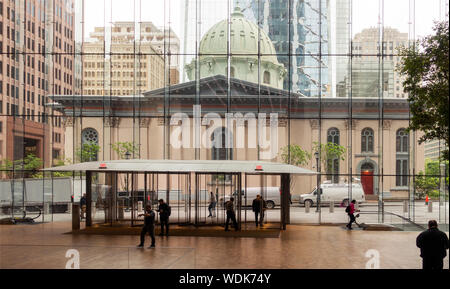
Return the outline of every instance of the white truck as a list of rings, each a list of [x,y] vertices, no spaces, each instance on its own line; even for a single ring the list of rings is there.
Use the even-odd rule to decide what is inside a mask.
[[[272,209],[276,206],[281,206],[281,192],[279,187],[248,187],[245,196],[245,190],[241,191],[242,202],[242,206],[252,206],[252,203],[258,194],[261,195],[266,202],[267,209]],[[230,196],[227,196],[219,198],[219,205],[222,206],[230,199]],[[233,192],[233,197],[236,199],[238,196],[237,192]]]
[[[351,190],[351,199],[355,200],[359,203],[365,202],[365,197],[363,189],[360,183],[356,183],[350,184],[346,183],[340,184],[334,184],[329,183],[325,184],[320,184],[320,193],[321,191],[320,200],[321,204],[328,204],[331,202],[344,205],[342,206],[347,206],[349,202],[350,188]],[[314,206],[317,202],[317,191],[316,187],[308,194],[304,194],[300,195],[299,202],[301,204],[309,204],[309,206]]]
[[[62,178],[44,179],[26,179],[4,180],[0,180],[0,209],[7,215],[11,208],[21,207],[31,211],[39,209],[43,209],[44,203],[51,204],[53,213],[66,212],[73,201],[77,203],[85,187],[85,180],[83,179],[68,177],[60,177]]]

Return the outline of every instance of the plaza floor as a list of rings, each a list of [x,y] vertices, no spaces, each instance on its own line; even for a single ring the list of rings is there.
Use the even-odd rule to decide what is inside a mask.
[[[364,269],[368,261],[373,260],[374,252],[379,255],[379,267],[389,269],[401,268],[406,269],[411,268],[416,269],[421,267],[421,260],[414,242],[419,232],[346,230],[339,226],[291,225],[276,238],[188,237],[184,236],[156,237],[156,249],[139,249],[135,247],[139,241],[136,235],[100,235],[68,234],[71,224],[67,222],[53,222],[30,225],[0,225],[0,268],[65,268],[73,248],[79,252],[80,268],[165,268],[200,269],[267,268],[274,269],[283,268],[316,269]],[[449,266],[448,256],[445,260],[445,269]]]

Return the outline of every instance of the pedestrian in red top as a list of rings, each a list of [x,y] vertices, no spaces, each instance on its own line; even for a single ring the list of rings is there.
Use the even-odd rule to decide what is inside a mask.
[[[355,210],[355,205],[356,201],[354,200],[352,200],[350,204],[347,206],[346,211],[350,219],[349,223],[347,224],[347,228],[350,230],[352,230],[351,225],[352,227],[352,223],[356,221],[354,214]]]

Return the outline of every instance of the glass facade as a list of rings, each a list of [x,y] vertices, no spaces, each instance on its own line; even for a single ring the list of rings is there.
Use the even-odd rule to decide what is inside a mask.
[[[83,0],[0,0],[0,217],[19,217],[25,214],[39,221],[70,220],[70,204],[79,200],[86,187],[85,175],[79,172],[43,173],[40,169],[72,163],[126,159],[233,160],[289,162],[320,173],[318,177],[292,177],[290,223],[346,223],[345,204],[352,199],[358,199],[361,222],[394,224],[406,229],[433,219],[448,227],[448,165],[435,158],[445,147],[442,142],[419,145],[420,131],[407,131],[410,121],[408,94],[403,90],[402,79],[396,68],[403,56],[398,53],[397,47],[415,45],[418,38],[432,33],[433,22],[448,19],[448,0],[363,0],[240,0],[167,0],[163,1],[127,0],[89,1]],[[224,200],[236,191],[236,175],[200,175],[195,179],[189,175],[119,174],[112,178],[105,173],[93,177],[96,222],[102,222],[104,216],[119,213],[109,210],[112,200],[126,207],[124,220],[134,213],[138,203],[163,196],[175,206],[173,222],[185,222],[197,217],[207,222],[209,192],[216,192]],[[266,214],[266,223],[279,221],[279,203],[269,195],[270,188],[280,187],[280,178],[275,176],[248,176],[243,179],[245,201],[253,189],[261,192],[274,205]],[[190,182],[195,183],[197,203],[195,216],[191,216],[187,204],[191,194]],[[425,192],[419,185],[424,175],[436,184]],[[253,222],[246,212],[244,221]],[[424,207],[426,194],[431,201]],[[330,190],[338,191],[338,196],[332,196]],[[117,187],[117,192],[111,191],[111,184]]]

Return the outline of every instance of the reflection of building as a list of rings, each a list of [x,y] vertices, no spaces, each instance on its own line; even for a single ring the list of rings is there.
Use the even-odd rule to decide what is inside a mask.
[[[378,99],[353,97],[350,117],[349,98],[310,98],[279,88],[281,84],[264,83],[264,75],[256,82],[261,71],[248,69],[248,64],[242,67],[245,71],[236,70],[229,78],[225,76],[225,67],[222,59],[211,60],[211,66],[200,56],[201,67],[215,75],[203,75],[202,79],[145,92],[140,97],[130,96],[112,96],[106,104],[103,96],[54,96],[54,100],[62,105],[66,118],[66,136],[74,141],[66,146],[66,157],[76,159],[74,150],[80,143],[89,141],[97,144],[102,148],[98,155],[99,160],[119,159],[117,153],[111,150],[112,144],[120,142],[133,142],[140,150],[133,158],[152,159],[211,159],[258,160],[268,148],[249,145],[257,138],[250,127],[253,115],[274,113],[279,117],[277,121],[267,121],[279,130],[275,135],[267,128],[267,138],[276,138],[275,156],[272,160],[281,162],[280,149],[290,144],[296,144],[311,153],[316,141],[331,142],[351,149],[351,160],[331,160],[331,165],[323,178],[335,182],[348,181],[349,174],[363,178],[366,194],[384,193],[384,197],[408,197],[410,164],[414,158],[416,168],[423,168],[423,147],[411,142],[411,138],[405,131],[409,121],[409,108],[407,100],[386,98],[380,108]],[[232,24],[233,31],[245,41],[234,41],[233,49],[252,55],[257,53],[257,47],[250,48],[246,37],[253,31],[238,14],[234,21],[247,28],[238,29]],[[214,54],[225,46],[225,37],[220,38],[223,26],[219,25],[206,33],[200,44],[210,43],[213,34],[222,44],[201,45],[200,54],[210,53]],[[201,105],[201,121],[196,135],[203,135],[207,141],[212,141],[212,146],[202,144],[196,149],[194,143],[195,120],[193,105]],[[316,181],[314,177],[296,183],[293,194],[304,193],[311,189]],[[179,147],[179,137],[173,138],[180,129],[180,124],[186,125],[188,133],[181,138],[188,137],[187,147]],[[260,66],[279,70],[279,64],[276,58],[267,58]],[[229,124],[224,121],[226,112],[240,119]],[[277,179],[269,177],[267,186],[276,185]],[[83,116],[76,115],[79,107],[83,107]],[[213,116],[222,118],[216,122],[208,119]],[[242,148],[238,146],[238,141],[247,140]],[[305,166],[311,170],[315,159]],[[222,147],[227,143],[233,144],[231,148]],[[108,116],[104,117],[101,111],[108,111]],[[384,112],[380,123],[380,110]],[[385,174],[381,181],[380,173]],[[237,79],[244,76],[247,80]]]
[[[51,164],[53,159],[61,157],[64,153],[64,136],[60,114],[55,112],[48,105],[48,94],[57,94],[68,95],[73,93],[74,49],[74,40],[73,1],[22,1],[2,1],[0,17],[0,90],[0,159],[16,160],[23,159],[26,155],[31,153],[42,159],[47,166]]]
[[[442,154],[442,152],[446,149],[445,142],[441,140],[442,141],[436,140],[432,140],[434,141],[429,141],[424,144],[424,155],[426,159],[436,160],[440,160],[439,159]]]
[[[175,84],[179,83],[180,79],[179,72],[179,63],[180,41],[178,37],[172,29],[165,27],[161,28],[157,27],[151,22],[140,22],[140,29],[135,30],[135,22],[114,22],[111,33],[111,40],[113,43],[134,42],[136,39],[139,44],[136,52],[139,53],[139,45],[143,46],[147,42],[151,43],[151,45],[157,49],[159,54],[163,53],[165,56],[166,63],[170,78],[166,79],[166,83]],[[98,34],[92,33],[90,37],[98,38],[102,38],[102,33]]]
[[[329,57],[328,54],[337,55],[348,55],[348,44],[349,0],[327,1],[323,0],[291,1],[284,0],[278,1],[261,0],[261,1],[252,0],[236,1],[244,8],[246,16],[258,24],[267,33],[274,44],[280,62],[284,64],[291,76],[285,79],[284,87],[305,96],[319,96],[319,86],[321,86],[321,96],[335,96],[334,87],[340,82],[344,81],[348,72],[348,60],[344,57]],[[293,19],[293,24],[289,26],[289,14]],[[291,44],[292,51],[288,50]],[[288,54],[293,55],[288,58]]]
[[[352,96],[357,97],[371,97],[375,98],[382,97],[393,97],[394,89],[393,75],[394,71],[392,66],[392,62],[384,62],[382,67],[376,59],[368,59],[364,60],[360,59],[356,59],[352,61],[352,71],[351,88]],[[380,83],[380,75],[381,71],[382,85],[381,89],[379,89]]]
[[[396,56],[398,47],[404,46],[408,47],[408,33],[401,33],[396,29],[387,27],[383,29],[382,42],[380,42],[381,36],[378,28],[371,28],[365,29],[361,32],[356,34],[354,38],[352,47],[353,51],[352,68],[352,94],[355,95],[355,78],[359,81],[365,78],[371,78],[366,82],[375,82],[379,81],[383,83],[383,87],[382,91],[383,96],[399,98],[407,98],[407,93],[403,92],[402,79],[396,69],[396,67],[400,60],[400,56]],[[368,97],[378,97],[378,84],[373,88],[376,90],[369,93]],[[360,96],[361,91],[357,91],[355,96]],[[375,75],[379,71],[383,71],[382,75]],[[377,55],[385,55],[381,59]],[[369,92],[361,92],[365,94]],[[383,45],[380,47],[380,43]]]
[[[94,32],[90,34],[91,38],[97,41],[85,42],[83,46],[83,94],[88,95],[124,95],[139,94],[143,91],[164,87],[165,81],[168,82],[170,77],[171,84],[177,83],[179,79],[177,65],[167,70],[170,73],[165,80],[164,73],[166,68],[161,49],[153,45],[153,42],[159,44],[165,40],[170,43],[170,39],[161,38],[162,34],[154,35],[153,30],[156,29],[151,22],[141,24],[141,33],[140,37],[134,34],[134,23],[120,22],[113,25],[110,38],[111,44],[106,43],[108,37],[103,27],[96,27]],[[135,38],[139,38],[142,40],[135,43]],[[177,57],[172,58],[177,60]]]

